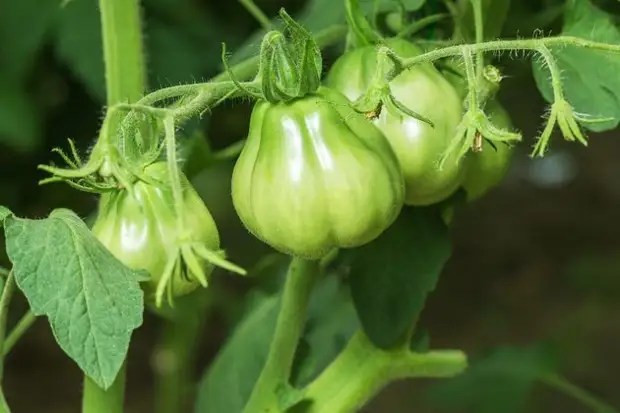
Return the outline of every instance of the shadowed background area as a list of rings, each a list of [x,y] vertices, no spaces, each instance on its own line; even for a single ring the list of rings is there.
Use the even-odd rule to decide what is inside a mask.
[[[590,135],[589,147],[564,142],[555,134],[548,157],[532,160],[528,155],[547,107],[536,87],[529,61],[504,58],[497,63],[505,74],[499,98],[524,136],[506,180],[486,196],[457,212],[452,230],[454,253],[424,311],[420,322],[430,333],[432,348],[462,348],[475,357],[500,349],[497,364],[519,367],[530,362],[538,348],[549,349],[558,370],[572,381],[615,406],[620,406],[619,378],[620,316],[620,173],[618,131]],[[102,117],[105,91],[97,5],[95,0],[72,0],[61,9],[59,1],[6,0],[0,7],[0,203],[26,218],[44,217],[54,208],[69,207],[85,218],[95,212],[97,198],[60,184],[38,186],[38,180],[44,177],[37,164],[60,161],[50,149],[67,146],[66,138],[73,138],[83,152],[94,143]],[[234,63],[256,53],[260,42],[255,21],[237,1],[193,0],[144,0],[145,33],[150,89],[184,83],[205,81],[221,71],[221,42],[226,42]],[[586,412],[587,408],[550,387],[518,379],[492,379],[482,375],[443,385],[428,381],[407,381],[391,385],[363,410],[367,413],[444,412]],[[79,368],[58,348],[46,322],[39,319],[8,357],[5,376],[6,396],[15,412],[78,413],[82,378]],[[268,248],[246,233],[235,213],[230,198],[230,177],[234,160],[206,166],[193,162],[188,174],[216,220],[225,249],[233,261],[250,268]],[[129,356],[127,399],[127,413],[156,412],[153,394],[158,392],[152,373],[167,368],[166,354],[157,348],[162,323],[148,311],[143,326],[135,332]],[[195,345],[195,359],[190,372],[196,383],[224,341],[242,310],[242,300],[255,280],[240,279],[217,273],[213,294],[226,294],[228,305],[211,305]],[[239,100],[225,103],[195,124],[215,151],[246,137],[251,103]],[[312,29],[325,27],[341,18],[334,10],[334,0],[264,0],[255,2],[271,17],[282,7]],[[503,35],[530,35],[536,9],[554,10],[563,2],[550,0],[513,0]],[[15,323],[28,306],[21,295],[11,308],[9,324]],[[552,13],[544,20],[546,29],[557,33],[562,23]],[[617,1],[601,1],[597,4],[613,14],[620,11]],[[324,55],[326,69],[339,51],[330,49]],[[192,407],[196,388],[187,393],[187,405]],[[205,290],[204,299],[213,301]]]

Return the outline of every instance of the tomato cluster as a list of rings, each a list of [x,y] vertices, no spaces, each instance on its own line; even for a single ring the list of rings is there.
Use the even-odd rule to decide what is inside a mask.
[[[235,208],[242,222],[251,233],[281,252],[308,258],[318,258],[335,248],[355,247],[373,240],[392,224],[403,205],[423,206],[438,203],[448,198],[461,186],[467,191],[469,200],[477,198],[494,186],[505,172],[511,149],[502,145],[496,148],[485,142],[481,152],[470,154],[462,161],[451,159],[440,169],[437,164],[453,138],[463,114],[463,99],[457,84],[448,80],[431,63],[418,65],[399,74],[389,84],[391,94],[411,111],[429,119],[432,125],[418,118],[384,110],[369,118],[353,110],[351,103],[367,92],[376,70],[378,47],[371,45],[348,51],[335,62],[319,90],[296,99],[284,102],[259,101],[253,109],[247,142],[235,166],[232,181],[232,197]],[[406,40],[396,38],[388,40],[387,45],[403,58],[421,54],[421,49]],[[488,103],[491,120],[505,127],[511,122],[497,102]]]
[[[470,200],[478,198],[499,182],[506,171],[511,152],[510,147],[481,142],[482,151],[469,153],[464,160],[449,159],[441,169],[438,162],[452,141],[463,115],[463,99],[466,93],[462,83],[443,74],[431,63],[418,65],[399,74],[387,85],[393,98],[419,118],[391,110],[380,110],[371,117],[355,109],[354,102],[368,91],[377,71],[378,47],[370,45],[348,51],[334,63],[322,86],[311,92],[284,100],[260,99],[253,108],[247,140],[233,170],[232,181],[232,198],[235,210],[248,231],[278,251],[309,259],[319,259],[334,249],[360,246],[374,240],[394,222],[404,205],[423,206],[441,203],[462,187]],[[146,291],[155,290],[163,277],[173,275],[169,281],[172,295],[186,294],[196,288],[213,267],[212,262],[184,251],[179,269],[170,270],[183,242],[199,243],[211,251],[219,249],[219,237],[216,225],[207,208],[183,175],[183,211],[176,211],[166,162],[156,162],[146,167],[143,174],[151,179],[136,182],[131,189],[109,192],[101,197],[99,215],[92,229],[97,237],[128,267],[147,270],[152,277]],[[417,56],[422,52],[416,45],[401,39],[391,39],[386,44],[401,57]],[[495,100],[486,103],[486,111],[491,120],[500,127],[510,127],[509,116]],[[177,212],[183,215],[186,225],[179,227]],[[192,277],[191,270],[199,271],[201,277]],[[179,234],[180,227],[188,233]]]

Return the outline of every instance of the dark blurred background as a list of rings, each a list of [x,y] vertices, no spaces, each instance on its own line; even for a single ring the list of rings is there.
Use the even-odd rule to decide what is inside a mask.
[[[620,355],[620,224],[620,140],[617,131],[591,135],[589,148],[565,143],[556,135],[548,157],[532,161],[528,155],[534,137],[540,131],[546,104],[536,89],[529,61],[504,59],[498,64],[507,76],[499,96],[526,140],[518,149],[509,174],[500,187],[457,213],[453,229],[454,253],[421,319],[429,330],[433,347],[461,348],[475,355],[498,346],[527,346],[545,342],[554,346],[561,372],[571,380],[614,405],[620,406]],[[0,201],[22,217],[44,217],[54,208],[67,206],[86,218],[96,210],[96,197],[70,189],[66,184],[37,185],[44,176],[36,165],[60,160],[49,152],[54,147],[67,147],[66,138],[73,138],[83,151],[93,144],[103,115],[104,81],[97,5],[95,0],[72,0],[63,8],[54,0],[6,0],[0,7]],[[204,81],[221,71],[220,44],[226,42],[235,62],[257,52],[260,37],[251,37],[259,26],[237,1],[195,0],[144,0],[144,14],[150,89],[183,83]],[[6,394],[14,412],[78,413],[81,393],[81,374],[76,365],[58,348],[45,321],[40,319],[9,356],[5,378]],[[235,214],[230,199],[231,161],[192,170],[191,178],[219,225],[223,244],[234,261],[250,267],[267,248],[246,233]],[[134,335],[129,360],[127,411],[133,413],[153,412],[153,369],[158,358],[155,346],[161,322],[148,312],[143,326]],[[400,382],[389,387],[363,411],[369,413],[440,412],[445,407],[426,396],[430,382]],[[197,126],[215,150],[246,137],[250,104],[236,101],[218,107]],[[256,3],[271,17],[283,6],[313,30],[343,20],[332,0],[260,0]],[[198,346],[195,376],[199,377],[222,343],[231,327],[226,311],[212,311]],[[539,384],[527,396],[522,412],[586,412],[582,405]],[[532,33],[535,11],[557,6],[561,1],[514,1],[504,36]],[[220,278],[225,290],[241,299],[251,283]],[[14,323],[27,307],[21,296],[13,305],[9,322]],[[552,14],[544,20],[547,30],[558,30],[562,23]],[[508,411],[499,404],[496,409],[474,408],[467,411]],[[617,8],[614,2],[601,2],[606,8]],[[329,50],[325,56],[327,66],[334,56]],[[484,392],[481,388],[460,390]]]

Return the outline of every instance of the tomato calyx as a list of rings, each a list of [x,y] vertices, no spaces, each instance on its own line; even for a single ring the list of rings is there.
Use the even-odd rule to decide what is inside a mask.
[[[250,85],[243,85],[238,81],[229,67],[225,53],[225,44],[223,48],[222,60],[226,71],[238,89],[252,97],[274,103],[296,99],[315,92],[321,84],[322,66],[322,58],[320,50],[316,42],[308,30],[298,23],[282,8],[279,13],[285,26],[283,31],[273,30],[265,34],[261,44],[258,73]]]
[[[455,135],[450,144],[442,156],[439,163],[439,168],[442,169],[447,162],[452,162],[454,158],[454,152],[458,151],[456,158],[458,160],[462,159],[470,149],[475,152],[482,152],[482,139],[485,139],[494,145],[496,141],[507,144],[514,142],[521,141],[522,137],[520,133],[509,130],[496,126],[487,116],[481,108],[477,107],[468,109],[457,127]]]
[[[164,147],[157,141],[157,131],[136,129],[136,134],[127,142],[120,130],[109,125],[116,125],[123,110],[112,107],[107,113],[97,140],[86,162],[82,160],[75,146],[73,140],[69,139],[70,154],[65,153],[61,148],[52,149],[64,160],[68,167],[64,168],[48,165],[39,165],[38,168],[51,174],[52,176],[41,180],[39,184],[44,184],[56,182],[64,182],[77,189],[86,192],[99,194],[125,188],[131,190],[132,184],[139,180],[151,183],[155,183],[144,171],[146,167],[156,161],[161,155]],[[142,142],[135,147],[128,149],[134,142]]]
[[[412,110],[395,98],[390,89],[389,83],[402,71],[401,59],[386,45],[379,45],[377,51],[377,67],[367,91],[356,100],[352,104],[353,109],[371,119],[376,118],[380,114],[384,107],[394,116],[401,119],[405,117],[411,117],[428,124],[434,128],[434,123],[428,118]]]

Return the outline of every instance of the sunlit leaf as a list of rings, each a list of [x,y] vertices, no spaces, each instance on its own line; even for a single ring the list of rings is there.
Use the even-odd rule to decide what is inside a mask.
[[[4,222],[8,257],[12,262],[16,283],[25,295],[34,314],[47,316],[58,344],[80,367],[91,378],[102,388],[108,388],[113,382],[126,356],[132,331],[142,324],[143,294],[137,280],[144,274],[129,269],[116,259],[94,236],[79,217],[69,210],[57,209],[52,212],[48,218],[37,220],[24,219],[9,215]]]

